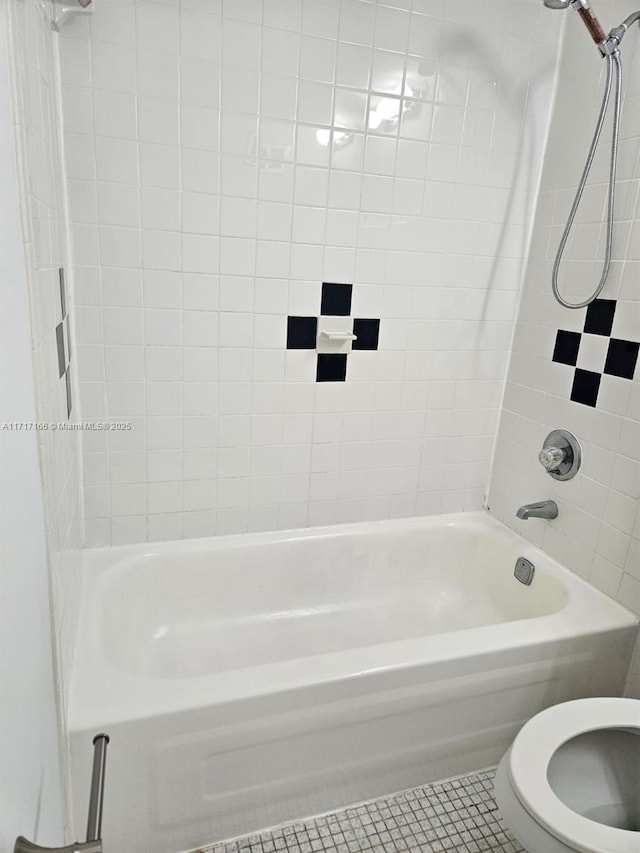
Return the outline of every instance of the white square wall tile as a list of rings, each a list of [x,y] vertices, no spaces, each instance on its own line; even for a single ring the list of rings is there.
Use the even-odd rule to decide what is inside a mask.
[[[218,273],[218,263],[219,241],[217,237],[193,235],[184,234],[182,240],[182,265],[183,271],[191,273]]]
[[[111,181],[133,184],[138,183],[138,146],[134,140],[116,139],[97,136],[95,140],[95,164],[97,179],[103,181]],[[86,141],[82,141],[82,146],[86,145]],[[71,151],[67,155],[71,157]],[[75,171],[71,171],[72,177]]]
[[[141,142],[139,147],[140,165],[140,178],[142,186],[156,187],[175,188],[179,187],[179,150],[177,146],[171,145]]]
[[[182,366],[182,376],[186,382],[211,382],[217,379],[218,361],[218,355],[217,348],[210,346],[206,347],[187,347],[183,349]]]
[[[223,68],[222,79],[222,99],[221,103],[222,109],[231,112],[247,113],[255,115],[258,110],[259,84],[259,75],[257,71],[228,66]]]
[[[218,342],[218,334],[219,316],[216,312],[194,311],[184,311],[182,315],[182,329],[183,343],[185,347],[196,346],[201,346],[208,347],[215,346]]]
[[[145,308],[180,308],[181,294],[181,281],[179,273],[162,270],[145,270],[143,274],[143,292]]]
[[[383,6],[379,6],[376,10],[376,18],[374,44],[378,48],[402,52],[406,52],[408,45],[408,37],[410,22],[410,17],[406,9],[395,9]]]
[[[336,53],[336,43],[332,40],[303,36],[301,41],[300,56],[300,78],[332,83],[335,75]]]
[[[180,108],[180,121],[181,143],[186,148],[210,151],[218,151],[220,147],[220,113],[218,109],[201,106],[193,106],[183,103]]]
[[[180,21],[180,52],[182,57],[198,59],[216,60],[220,59],[221,33],[221,21],[219,16],[200,13],[196,11],[181,10],[179,17]]]
[[[182,318],[180,312],[175,310],[147,309],[144,313],[144,333],[146,345],[167,346],[180,346],[182,335]]]
[[[262,32],[262,54],[261,61],[263,71],[293,76],[298,75],[299,39],[296,34],[280,29],[265,27]]]
[[[219,315],[220,343],[220,347],[246,347],[251,346],[253,339],[253,314],[228,313],[223,312]]]
[[[181,178],[183,190],[216,194],[219,190],[219,168],[218,155],[213,151],[185,149],[181,150]],[[230,166],[228,159],[223,158],[224,166]]]
[[[140,141],[168,145],[177,145],[179,138],[179,115],[177,106],[165,100],[146,98],[138,98],[137,108],[138,112],[138,131]]]
[[[140,226],[140,215],[139,192],[137,187],[120,183],[98,183],[97,188],[97,201],[99,221],[105,225]]]
[[[261,28],[256,24],[252,22],[225,20],[222,37],[222,60],[224,64],[252,69],[258,68],[261,49]]]
[[[99,242],[100,260],[105,266],[118,267],[137,268],[141,266],[142,256],[142,249],[139,231],[134,227],[127,228],[121,227],[105,226],[99,228]]]
[[[253,311],[254,297],[254,281],[252,277],[238,276],[222,276],[220,282],[219,291],[220,295],[219,302],[220,311],[249,312]]]
[[[105,347],[104,353],[105,361],[105,375],[107,380],[127,380],[131,381],[144,379],[144,359],[142,347],[126,346],[110,346]]]
[[[351,87],[365,90],[369,87],[372,57],[372,51],[370,47],[344,43],[339,43],[337,52],[336,81],[338,85]]]
[[[94,88],[134,94],[136,90],[136,51],[130,46],[106,42],[97,41],[91,45],[92,80]],[[86,79],[86,77],[75,77],[73,81],[69,80],[70,84],[76,83],[78,79]],[[64,56],[69,48],[65,42],[62,54]]]
[[[333,105],[333,88],[328,84],[314,81],[300,80],[298,87],[298,95],[297,118],[299,122],[323,125],[331,125]]]
[[[142,233],[143,244],[142,249],[142,261],[145,269],[177,271],[181,269],[181,237],[176,231],[166,231],[158,229],[145,229]]]
[[[218,292],[219,284],[217,275],[193,274],[182,274],[182,304],[185,309],[210,311],[217,309],[219,301]]]
[[[140,220],[143,228],[169,230],[180,230],[180,202],[181,198],[178,190],[152,187],[141,187],[140,192]]]
[[[203,59],[196,59],[181,57],[179,65],[180,95],[181,105],[196,105],[211,109],[220,109],[220,84],[221,72],[220,63]]]
[[[136,41],[138,48],[167,53],[177,53],[179,48],[179,20],[178,9],[165,5],[161,5],[149,2],[138,2],[135,7],[136,19]]]
[[[124,139],[133,140],[137,138],[136,109],[136,100],[133,94],[127,93],[95,90],[93,96],[94,131],[96,135],[107,137],[118,137]]]
[[[272,74],[268,72],[263,72],[260,77],[261,82],[260,93],[260,114],[264,116],[294,121],[296,116],[297,79],[293,77],[288,77],[278,74]]]
[[[145,349],[145,376],[147,380],[154,381],[179,381],[183,376],[183,361],[181,352],[178,347],[152,346],[147,346]]]
[[[137,90],[141,95],[169,100],[177,102],[179,91],[179,64],[177,55],[160,52],[153,50],[139,50],[135,53],[137,64]],[[105,73],[112,75],[117,64],[111,61],[105,63],[106,69]],[[132,76],[127,79],[130,86],[136,78]],[[115,69],[116,79],[119,73]]]

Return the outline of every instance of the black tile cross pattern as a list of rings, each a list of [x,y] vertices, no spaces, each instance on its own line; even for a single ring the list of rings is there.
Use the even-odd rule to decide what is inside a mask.
[[[318,353],[317,359],[316,381],[320,382],[337,381],[345,381],[346,377],[347,354],[332,354]]]
[[[582,332],[558,330],[555,341],[552,361],[575,367],[574,377],[570,397],[571,401],[596,408],[602,376],[609,375],[631,380],[634,378],[640,350],[640,342],[620,339],[612,337],[617,304],[616,300],[597,299],[588,306]],[[601,372],[582,369],[579,365],[581,344],[585,335],[594,335],[609,338],[605,362]]]
[[[324,282],[322,286],[321,303],[321,316],[350,317],[352,301],[352,284]],[[287,349],[298,349],[313,350],[317,349],[318,317],[290,316],[287,319]],[[347,353],[317,353],[316,382],[346,381]],[[380,319],[368,318],[353,318],[353,333],[356,337],[352,345],[352,351],[378,350],[379,342]]]
[[[611,336],[612,329],[615,316],[616,306],[616,300],[595,299],[587,308],[584,326],[584,332],[587,333],[605,336]]]
[[[581,340],[581,333],[559,330],[557,334],[556,339],[553,356],[553,361],[573,366],[577,364],[578,353]]]
[[[287,323],[287,349],[315,349],[317,340],[317,317],[289,316]]]
[[[322,283],[321,306],[321,315],[330,316],[349,316],[351,312],[352,290],[352,284]]]

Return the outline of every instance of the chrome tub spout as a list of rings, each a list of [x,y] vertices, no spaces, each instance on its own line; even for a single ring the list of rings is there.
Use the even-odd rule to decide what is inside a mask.
[[[530,518],[555,519],[558,515],[558,507],[555,501],[550,500],[523,505],[518,509],[516,514],[519,519],[526,520]]]

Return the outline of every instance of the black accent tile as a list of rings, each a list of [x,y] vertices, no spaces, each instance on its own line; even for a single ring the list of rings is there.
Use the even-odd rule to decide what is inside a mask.
[[[633,379],[638,359],[640,347],[640,343],[612,338],[610,340],[604,369],[604,373],[615,376],[628,379]]]
[[[576,368],[570,400],[592,407],[596,406],[601,378],[601,374]]]
[[[321,382],[345,381],[346,377],[347,354],[318,354],[317,359],[317,366],[316,381]]]
[[[379,319],[354,319],[353,331],[357,339],[353,341],[352,350],[378,350],[380,321]]]
[[[66,405],[67,403],[67,419],[69,419],[71,414],[72,408],[71,384],[70,375],[70,367],[68,367],[65,373]]]
[[[616,307],[616,300],[595,299],[587,308],[584,327],[585,332],[593,334],[607,336],[611,335]]]
[[[317,342],[317,317],[309,317],[289,316],[287,323],[287,349],[315,349]]]
[[[581,333],[559,330],[557,333],[552,360],[557,363],[561,363],[567,365],[575,366],[577,362],[579,348],[582,336]]]
[[[328,283],[322,283],[321,310],[321,315],[342,316],[349,316],[351,311],[352,291],[352,284]]]
[[[61,310],[62,318],[64,319],[67,313],[66,294],[65,275],[64,268],[60,267],[59,270],[59,282],[60,294]]]
[[[56,339],[58,360],[59,374],[60,379],[65,374],[66,364],[64,338],[64,329],[62,321],[56,328]]]

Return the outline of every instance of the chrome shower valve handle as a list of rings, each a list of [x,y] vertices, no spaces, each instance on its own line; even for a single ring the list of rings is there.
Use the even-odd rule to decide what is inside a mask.
[[[539,452],[538,457],[541,464],[548,472],[557,471],[561,468],[562,463],[566,461],[566,451],[559,447],[548,446],[550,447],[545,447]]]
[[[561,481],[572,479],[578,473],[582,459],[581,447],[576,437],[566,430],[560,429],[551,431],[545,440],[542,449],[538,455],[538,460],[550,476]]]

